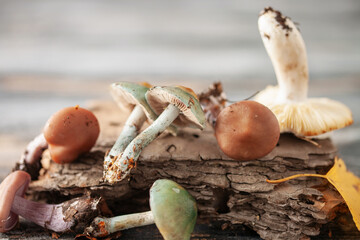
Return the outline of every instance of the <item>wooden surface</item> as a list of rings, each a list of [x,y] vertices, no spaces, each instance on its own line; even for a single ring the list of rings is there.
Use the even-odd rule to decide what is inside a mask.
[[[4,178],[18,159],[28,141],[37,135],[50,115],[62,107],[79,104],[84,105],[93,98],[109,99],[108,86],[113,81],[149,81],[156,85],[167,84],[182,84],[200,91],[216,80],[221,80],[230,99],[237,100],[245,98],[269,84],[275,84],[275,76],[257,30],[257,17],[260,10],[269,4],[279,9],[299,23],[308,51],[310,78],[309,96],[324,96],[343,102],[353,110],[354,125],[335,132],[333,140],[351,171],[360,176],[360,123],[360,49],[359,45],[360,1],[348,0],[290,1],[286,0],[270,1],[221,0],[177,1],[156,0],[149,2],[145,0],[133,1],[99,1],[91,0],[65,1],[55,0],[49,1],[1,0],[0,7],[0,179]]]

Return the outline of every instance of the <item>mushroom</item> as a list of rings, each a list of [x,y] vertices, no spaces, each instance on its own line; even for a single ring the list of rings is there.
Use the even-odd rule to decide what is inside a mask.
[[[105,179],[105,177],[113,174],[111,166],[117,161],[119,155],[123,152],[126,147],[138,134],[138,132],[147,118],[153,121],[157,118],[157,116],[150,107],[147,102],[145,98],[145,93],[150,89],[151,85],[147,83],[118,82],[111,84],[111,93],[114,99],[118,105],[121,109],[132,110],[130,115],[124,125],[121,133],[113,146],[110,151],[106,153],[104,160],[104,171],[103,175]],[[168,131],[174,135],[176,135],[176,129],[173,125],[168,128]],[[118,164],[122,165],[123,161]]]
[[[99,135],[100,129],[98,121],[94,114],[90,111],[80,107],[78,106],[64,108],[52,115],[45,125],[43,133],[45,138],[48,143],[51,157],[55,162],[63,164],[71,162],[78,158],[81,154],[89,151],[95,143]]]
[[[300,137],[311,137],[316,136],[350,125],[353,121],[350,109],[341,103],[325,98],[307,98],[308,84],[308,69],[305,45],[300,33],[292,21],[287,17],[269,7],[264,10],[259,16],[258,23],[260,34],[268,54],[272,62],[278,82],[278,86],[269,86],[257,95],[256,100],[270,108],[276,116],[279,122],[281,132],[291,132]]]
[[[106,175],[106,180],[110,183],[118,182],[125,178],[129,173],[132,168],[136,166],[136,163],[141,151],[166,129],[172,123],[178,127],[191,127],[201,129],[205,127],[206,120],[198,100],[195,94],[191,89],[183,87],[173,87],[168,86],[164,87],[152,87],[146,94],[146,98],[148,103],[154,111],[154,112],[160,116],[147,128],[135,138],[131,142],[126,148],[120,157],[111,167],[112,168],[111,175]]]
[[[32,179],[37,179],[41,165],[41,158],[44,151],[49,148],[49,150],[53,160],[58,163],[66,163],[74,161],[79,155],[90,150],[95,143],[100,131],[98,121],[92,112],[78,106],[65,108],[52,115],[47,122],[42,133],[37,136],[26,146],[25,150],[20,159],[13,170],[20,170],[28,172],[31,176]]]
[[[274,114],[266,107],[258,102],[246,100],[247,101],[241,101],[230,105],[221,111],[217,118],[215,126],[215,135],[220,149],[228,156],[237,160],[253,160],[267,155],[277,144],[280,135],[279,124]]]
[[[9,231],[15,227],[20,216],[45,228],[57,232],[64,232],[82,229],[77,229],[78,225],[84,224],[88,224],[90,217],[90,221],[100,213],[98,207],[99,199],[85,198],[78,198],[55,205],[34,202],[25,199],[24,196],[31,179],[30,175],[26,172],[22,171],[15,171],[6,177],[0,186],[0,232],[5,232]]]
[[[150,205],[151,211],[108,218],[96,217],[88,228],[86,228],[84,232],[95,237],[104,237],[110,234],[121,230],[148,225],[155,223],[165,240],[185,239],[189,239],[196,223],[197,215],[197,207],[194,198],[180,185],[173,181],[165,179],[161,179],[154,182],[154,183],[150,190]]]

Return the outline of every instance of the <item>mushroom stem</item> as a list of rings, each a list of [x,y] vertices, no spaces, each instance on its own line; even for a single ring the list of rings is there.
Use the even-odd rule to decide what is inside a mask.
[[[11,211],[36,224],[43,227],[56,232],[62,232],[69,231],[74,222],[72,221],[65,222],[64,219],[62,204],[55,205],[53,204],[47,204],[30,201],[23,198],[19,196],[15,196],[15,198],[12,206]]]
[[[16,166],[14,170],[20,170],[28,172],[31,176],[32,180],[37,178],[39,174],[39,170],[41,169],[41,165],[40,161],[42,156],[42,153],[48,148],[48,144],[45,138],[43,133],[42,133],[37,136],[26,146],[25,150]]]
[[[118,171],[115,175],[105,178],[111,183],[116,181],[120,181],[126,177],[129,173],[131,169],[135,166],[137,160],[142,150],[149,144],[158,136],[179,116],[180,112],[179,108],[172,104],[169,104],[166,108],[151,125],[147,128],[135,138],[131,142],[126,148],[121,156],[120,160],[116,161],[116,170]],[[120,179],[117,178],[120,177]]]
[[[138,132],[147,118],[144,112],[140,106],[136,105],[133,109],[124,126],[121,133],[115,143],[111,149],[106,155],[104,161],[104,177],[106,173],[106,172],[111,164],[113,164],[114,157],[119,155],[124,151],[127,146],[138,134]]]
[[[99,198],[79,197],[63,202],[60,204],[50,204],[40,203],[28,200],[20,196],[15,195],[11,209],[11,212],[16,214],[40,226],[55,232],[83,231],[83,224],[87,225],[92,219],[101,213],[101,205],[106,204]]]
[[[306,100],[308,88],[308,71],[307,58],[305,46],[302,36],[294,24],[289,18],[284,16],[278,11],[276,11],[271,8],[266,8],[259,18],[258,23],[260,33],[267,52],[273,65],[279,86],[279,91],[277,99],[278,103],[295,102]]]
[[[109,218],[96,217],[89,226],[85,230],[86,234],[96,237],[104,237],[114,232],[130,228],[147,225],[155,223],[158,229],[165,240],[176,239],[181,239],[188,240],[195,226],[197,217],[197,206],[193,197],[181,186],[175,182],[165,179],[160,179],[155,181],[150,190],[150,197],[149,201],[151,211],[144,212]]]
[[[42,133],[37,136],[28,144],[22,157],[22,161],[23,161],[28,164],[33,164],[39,161],[44,150],[47,149],[48,145],[48,144],[43,134],[44,133]]]
[[[106,218],[96,217],[93,221],[90,226],[85,229],[85,233],[95,237],[103,237],[115,232],[131,228],[143,226],[154,224],[154,219],[153,215],[151,211],[145,212],[118,216],[110,218]]]

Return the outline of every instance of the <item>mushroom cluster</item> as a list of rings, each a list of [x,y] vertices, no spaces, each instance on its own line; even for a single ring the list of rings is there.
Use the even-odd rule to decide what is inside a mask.
[[[162,87],[158,86],[150,89],[144,94],[147,102],[151,108],[158,116],[153,123],[130,142],[124,150],[112,163],[107,172],[105,172],[105,180],[110,183],[118,182],[126,178],[130,172],[136,165],[141,151],[172,124],[178,127],[189,127],[203,129],[206,123],[204,113],[196,95],[191,89],[180,86],[174,87],[166,86]]]
[[[129,161],[124,161],[120,162],[119,160],[122,153],[132,140],[138,135],[140,130],[146,119],[153,121],[157,119],[157,114],[152,109],[147,102],[145,98],[145,94],[152,86],[146,82],[142,83],[121,82],[111,84],[111,94],[119,107],[124,110],[131,110],[131,113],[126,121],[118,138],[110,151],[106,153],[104,160],[104,169],[103,176],[106,181],[110,176],[116,175],[115,171],[117,167],[112,167],[115,163],[121,166],[121,168],[128,168],[130,163]],[[172,135],[176,135],[177,131],[176,126],[170,125],[167,129]]]
[[[135,166],[142,150],[166,130],[175,137],[179,128],[188,127],[203,130],[207,120],[213,128],[218,145],[222,152],[234,160],[247,161],[262,158],[274,149],[282,132],[291,132],[300,137],[313,137],[351,124],[353,120],[349,109],[341,103],[327,99],[307,98],[308,84],[308,70],[304,40],[292,21],[271,8],[266,8],[259,17],[259,28],[263,41],[274,67],[279,86],[267,88],[258,94],[255,101],[245,100],[226,106],[226,98],[219,83],[212,85],[209,90],[199,98],[191,89],[183,86],[152,86],[147,83],[118,82],[111,85],[111,93],[118,106],[131,112],[113,146],[104,156],[103,180],[108,184],[113,184],[124,180]],[[155,223],[164,239],[189,239],[196,223],[197,215],[197,207],[195,199],[181,186],[172,180],[164,179],[157,179],[150,189],[150,211],[110,218],[104,217],[98,207],[99,198],[79,198],[58,204],[45,204],[26,200],[25,193],[33,176],[24,171],[14,171],[0,184],[0,232],[5,232],[14,228],[21,216],[47,229],[57,232],[73,231],[80,223],[86,234],[96,237],[104,237],[121,230]],[[44,149],[48,148],[53,161],[60,164],[70,163],[92,148],[96,142],[100,131],[98,120],[91,111],[76,106],[62,109],[49,118],[42,133],[27,145],[26,153],[22,157],[22,161],[26,167],[37,165]],[[151,124],[140,133],[141,127],[149,119]],[[82,217],[77,217],[78,212]]]

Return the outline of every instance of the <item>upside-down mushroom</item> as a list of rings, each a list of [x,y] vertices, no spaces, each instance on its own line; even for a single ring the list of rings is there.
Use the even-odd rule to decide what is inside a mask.
[[[300,33],[295,25],[290,18],[283,16],[280,12],[267,7],[259,16],[258,23],[260,34],[266,49],[274,68],[278,83],[278,86],[270,86],[258,94],[255,100],[270,108],[276,116],[279,122],[281,132],[291,132],[300,137],[314,137],[349,125],[353,122],[351,110],[343,104],[339,102],[325,98],[307,98],[308,84],[308,69],[305,45]]]

